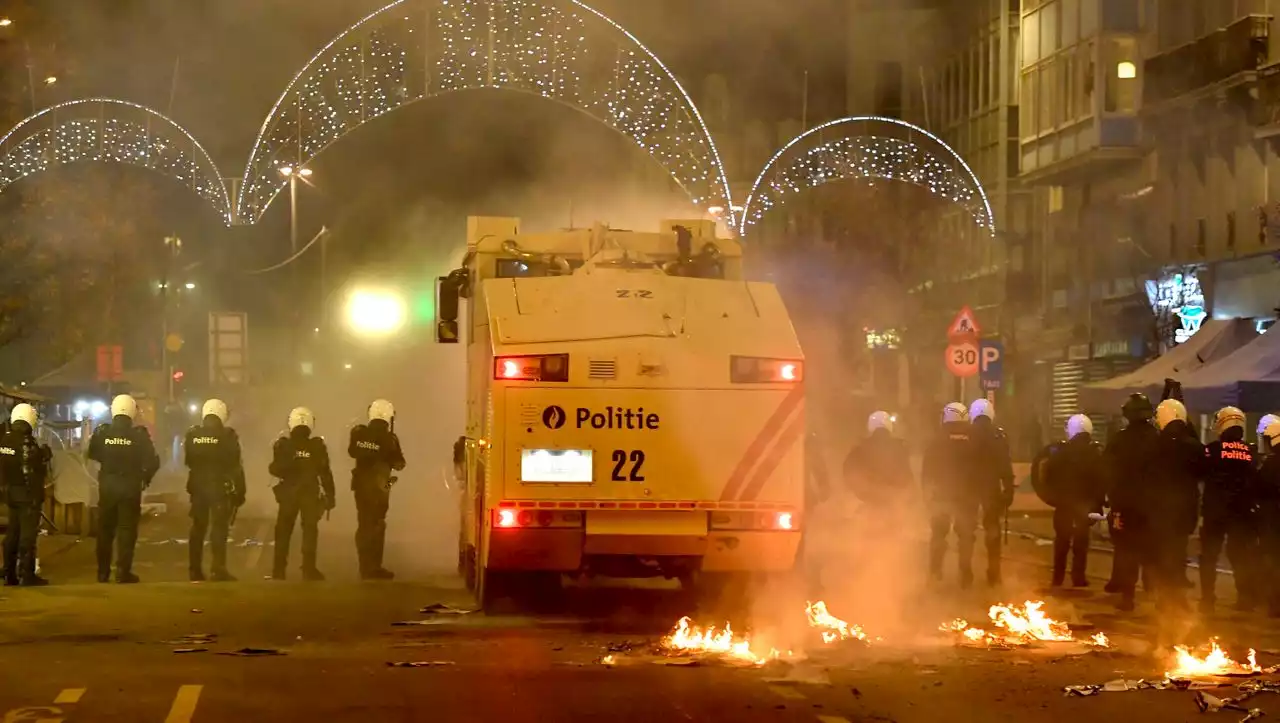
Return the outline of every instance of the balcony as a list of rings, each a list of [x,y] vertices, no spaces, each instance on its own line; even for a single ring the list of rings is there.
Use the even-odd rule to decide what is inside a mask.
[[[1256,79],[1259,70],[1266,66],[1270,58],[1270,27],[1273,17],[1264,15],[1251,15],[1190,43],[1147,59],[1144,63],[1144,84],[1143,101],[1144,111],[1157,113],[1170,106],[1192,103]]]

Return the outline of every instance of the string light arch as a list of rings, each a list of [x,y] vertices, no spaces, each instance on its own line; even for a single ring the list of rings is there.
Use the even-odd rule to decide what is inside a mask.
[[[229,226],[233,220],[230,194],[209,154],[187,130],[164,114],[139,104],[111,98],[89,98],[60,103],[41,110],[20,122],[0,139],[0,193],[22,178],[60,166],[88,162],[120,163],[138,166],[162,173],[179,181],[210,203]]]
[[[630,138],[667,169],[676,183],[701,207],[731,209],[729,184],[710,133],[693,101],[669,69],[630,32],[579,0],[397,0],[355,23],[321,49],[290,82],[265,119],[248,159],[236,202],[240,222],[255,223],[287,183],[280,169],[303,166],[338,139],[367,122],[413,102],[458,91],[487,88],[519,91],[539,96],[579,110]]]
[[[831,121],[804,132],[787,143],[767,163],[753,184],[739,217],[739,233],[743,236],[772,209],[782,204],[788,196],[832,182],[849,179],[881,179],[901,181],[920,186],[963,207],[979,227],[994,234],[994,219],[990,203],[977,176],[960,155],[940,138],[924,129],[899,119],[873,116],[857,116]]]

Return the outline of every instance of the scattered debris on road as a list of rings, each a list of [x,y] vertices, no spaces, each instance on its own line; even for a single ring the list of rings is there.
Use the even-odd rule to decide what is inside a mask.
[[[173,650],[173,653],[178,654],[201,653],[204,652],[208,652],[209,648],[204,648],[177,648]]]
[[[165,645],[180,647],[205,645],[217,642],[217,634],[211,633],[196,633],[183,636],[173,640],[160,641]]]
[[[234,651],[227,651],[216,653],[220,655],[242,657],[254,657],[283,656],[287,653],[277,649],[256,648],[247,647]]]
[[[475,610],[457,608],[441,603],[435,603],[421,608],[419,612],[422,614],[437,615],[463,615],[475,612]]]
[[[397,621],[390,624],[394,627],[425,626],[443,625],[455,623],[457,619],[445,619],[437,618],[435,619],[416,620],[406,621]]]
[[[386,666],[397,668],[419,668],[452,666],[456,664],[452,661],[415,661],[411,662],[388,662]]]

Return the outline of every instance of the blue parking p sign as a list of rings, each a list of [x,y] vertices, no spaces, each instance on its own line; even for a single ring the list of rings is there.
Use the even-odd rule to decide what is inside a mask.
[[[979,354],[979,376],[981,387],[984,391],[993,391],[1001,388],[1003,381],[1003,344],[997,341],[989,341],[983,340],[980,345]]]

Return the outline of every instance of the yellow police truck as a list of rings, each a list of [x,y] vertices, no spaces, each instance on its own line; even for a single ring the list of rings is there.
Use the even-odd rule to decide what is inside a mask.
[[[664,221],[657,233],[595,228],[521,235],[517,218],[470,218],[465,263],[439,283],[437,341],[465,344],[468,368],[465,443],[454,449],[466,480],[461,501],[460,571],[481,602],[561,584],[563,575],[677,579],[687,586],[792,570],[799,547],[804,495],[804,360],[790,318],[775,285],[743,279],[742,248],[735,240],[716,239],[713,221]]]

